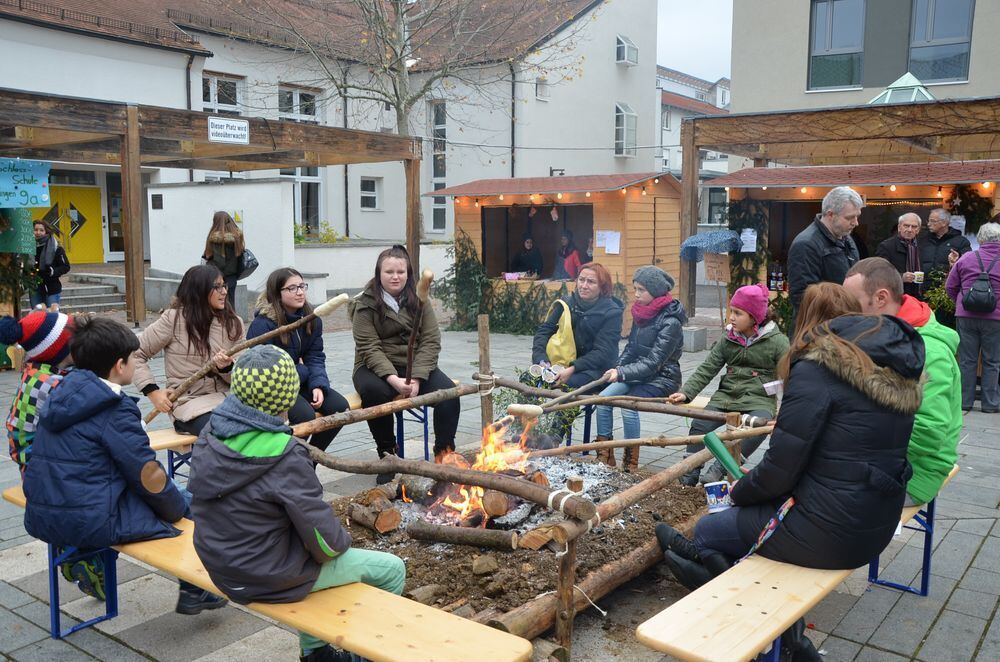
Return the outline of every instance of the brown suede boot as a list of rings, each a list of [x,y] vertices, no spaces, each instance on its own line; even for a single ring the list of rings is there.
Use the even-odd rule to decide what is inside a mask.
[[[597,450],[596,454],[599,461],[609,466],[614,467],[616,466],[616,461],[614,449],[604,449],[602,450]],[[595,438],[595,442],[608,441],[613,440],[613,437],[608,437],[599,435]]]
[[[625,448],[623,454],[623,461],[622,463],[624,471],[631,473],[638,471],[639,461],[639,454],[640,448],[637,446]]]

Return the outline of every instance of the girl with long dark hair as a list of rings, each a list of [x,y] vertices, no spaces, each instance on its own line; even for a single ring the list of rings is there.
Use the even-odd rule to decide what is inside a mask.
[[[409,255],[404,247],[396,245],[378,255],[374,277],[359,296],[351,301],[350,312],[356,349],[353,381],[365,408],[385,403],[399,396],[410,397],[452,387],[455,383],[437,366],[441,347],[441,335],[433,308],[428,302],[421,315],[419,328],[414,328],[419,306]],[[457,399],[449,399],[434,406],[435,460],[440,462],[447,453],[454,451],[460,407]],[[391,415],[367,421],[380,457],[397,452]],[[407,348],[410,335],[417,333],[413,355],[411,384],[406,384]],[[379,480],[385,482],[392,478],[388,475],[380,475]]]
[[[325,364],[322,321],[319,317],[290,332],[282,334],[269,342],[287,352],[295,364],[300,380],[300,393],[288,414],[289,423],[296,424],[312,420],[317,412],[325,416],[347,410],[349,405],[346,399],[331,387]],[[286,267],[273,271],[268,277],[265,290],[257,299],[255,316],[247,331],[247,338],[251,339],[290,323],[312,313],[313,309],[307,300],[307,286],[300,272],[292,268]],[[310,443],[324,451],[339,431],[339,427],[312,435]]]
[[[203,257],[207,264],[211,264],[218,268],[228,289],[227,294],[230,305],[235,306],[235,299],[237,280],[241,269],[240,264],[241,257],[245,249],[244,237],[242,232],[231,215],[224,211],[217,211],[213,216],[211,229],[207,237]]]
[[[35,264],[35,272],[39,279],[39,283],[35,290],[29,293],[30,302],[33,308],[40,309],[46,309],[52,312],[58,312],[62,289],[60,278],[70,271],[70,265],[64,249],[59,243],[49,225],[41,220],[36,220],[33,225],[33,230],[36,241]]]
[[[140,348],[136,354],[135,386],[147,396],[159,411],[172,414],[175,429],[180,433],[198,434],[207,422],[212,410],[223,401],[229,389],[229,374],[233,361],[225,352],[243,338],[244,326],[227,298],[227,287],[219,270],[214,265],[199,265],[191,268],[184,274],[171,306],[140,335]],[[196,382],[172,404],[169,399],[170,392],[210,360],[215,363],[215,370]],[[160,388],[147,363],[162,350],[167,389]]]

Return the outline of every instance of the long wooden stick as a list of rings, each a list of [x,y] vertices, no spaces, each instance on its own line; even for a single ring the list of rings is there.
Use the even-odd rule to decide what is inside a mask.
[[[436,525],[420,520],[416,520],[406,526],[406,533],[412,538],[420,540],[474,546],[509,551],[517,549],[518,536],[517,532],[489,529]]]
[[[272,330],[254,338],[240,342],[225,351],[226,355],[230,357],[249,348],[266,342],[282,334],[296,329],[318,317],[327,315],[347,302],[350,298],[346,293],[342,293],[315,308],[313,312],[295,321]],[[171,403],[175,402],[196,382],[204,377],[210,372],[216,369],[214,359],[210,359],[196,372],[172,390],[169,399]],[[144,419],[146,423],[150,422],[161,412],[154,408]]]
[[[433,273],[430,269],[425,269],[415,287],[418,301],[418,305],[416,313],[414,317],[413,325],[407,347],[407,360],[405,378],[405,382],[408,386],[411,383],[415,345],[418,334],[419,336],[425,306],[428,305],[429,293],[430,285],[433,278]]]
[[[585,521],[594,517],[598,508],[589,500],[572,494],[564,490],[552,490],[547,487],[522,479],[500,474],[460,468],[455,466],[400,458],[393,455],[387,455],[377,460],[353,460],[331,456],[300,441],[308,451],[312,460],[332,469],[359,474],[395,473],[420,475],[460,485],[471,485],[500,491],[564,513],[568,517]]]
[[[703,443],[704,435],[691,435],[687,436],[669,437],[663,436],[644,438],[615,440],[568,446],[562,446],[550,449],[531,451],[528,458],[566,455],[606,449],[624,448],[641,446],[662,447],[690,445]],[[773,430],[773,425],[756,428],[748,428],[717,433],[720,439],[725,441],[750,438],[770,434]]]

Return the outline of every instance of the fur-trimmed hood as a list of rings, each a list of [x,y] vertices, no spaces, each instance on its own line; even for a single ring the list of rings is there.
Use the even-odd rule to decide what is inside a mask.
[[[837,318],[830,322],[830,328],[838,337],[855,343],[875,364],[875,370],[866,377],[862,376],[864,366],[855,356],[838,352],[833,341],[827,337],[820,337],[811,342],[801,357],[820,365],[876,403],[891,410],[910,415],[915,414],[921,404],[923,393],[922,379],[925,357],[924,342],[920,335],[905,321],[889,316],[849,315]]]
[[[237,236],[230,232],[224,232],[214,231],[209,234],[208,239],[210,243],[235,244],[237,241]]]
[[[265,317],[278,324],[278,320],[273,306],[268,299],[265,292],[261,292],[258,296],[254,305],[255,314]]]

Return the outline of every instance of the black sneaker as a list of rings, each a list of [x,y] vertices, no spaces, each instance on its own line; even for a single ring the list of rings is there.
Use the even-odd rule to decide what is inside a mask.
[[[668,550],[664,554],[665,561],[677,581],[688,589],[693,591],[711,580],[712,576],[708,569],[698,562],[683,558],[673,551]]]
[[[212,610],[221,608],[229,604],[227,599],[198,588],[193,588],[182,587],[179,592],[175,612],[186,615],[196,615],[205,610]]]
[[[698,467],[689,471],[680,477],[679,481],[681,485],[692,487],[699,485],[698,484],[701,468],[702,467]]]
[[[326,645],[319,648],[314,649],[307,654],[300,655],[300,662],[352,662],[353,656],[349,653],[342,650],[336,649],[329,645]]]
[[[394,440],[391,447],[382,446],[382,447],[377,446],[378,457],[380,459],[388,455],[396,455],[395,451],[396,447]],[[395,473],[380,473],[376,475],[376,485],[380,485],[388,483],[395,479],[396,475]]]
[[[699,561],[700,557],[694,543],[668,524],[660,522],[656,525],[655,532],[658,542],[662,551],[673,551],[683,558],[694,561]]]

